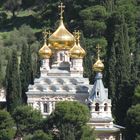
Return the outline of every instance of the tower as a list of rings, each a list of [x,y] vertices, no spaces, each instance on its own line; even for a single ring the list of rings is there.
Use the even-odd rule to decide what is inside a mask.
[[[98,43],[97,48],[97,59],[95,63],[93,65],[93,70],[96,72],[95,81],[90,94],[87,100],[87,103],[90,109],[91,116],[90,121],[88,124],[92,127],[94,127],[99,140],[119,140],[121,139],[119,135],[120,131],[120,127],[121,128],[123,127],[118,126],[113,123],[113,119],[111,109],[111,99],[108,98],[108,89],[104,87],[102,79],[103,75],[102,73],[104,68],[104,65],[100,58],[100,47]]]

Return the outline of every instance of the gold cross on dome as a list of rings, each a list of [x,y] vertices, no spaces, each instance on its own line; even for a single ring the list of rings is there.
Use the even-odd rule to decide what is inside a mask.
[[[50,29],[47,33],[46,28],[43,32],[44,40],[44,42],[46,42],[49,35],[50,37],[51,34]]]
[[[98,43],[96,47],[97,51],[97,56],[99,60],[100,58],[100,52],[101,48],[99,44]]]
[[[77,32],[77,38],[79,41],[80,37],[81,34],[79,30]]]
[[[76,39],[76,34],[77,34],[76,30],[74,30],[73,34]]]
[[[49,38],[51,35],[51,31],[49,29],[48,34]]]
[[[43,33],[44,39],[44,41],[46,41],[48,33],[46,30],[46,29],[41,33]]]
[[[65,6],[66,5],[63,5],[62,1],[58,7],[59,9],[60,7],[60,18],[63,19],[63,14]]]

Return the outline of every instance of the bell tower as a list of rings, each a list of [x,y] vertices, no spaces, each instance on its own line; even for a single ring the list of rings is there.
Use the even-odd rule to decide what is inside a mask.
[[[108,89],[104,87],[102,79],[103,75],[102,73],[104,68],[104,65],[100,58],[100,47],[101,46],[97,45],[97,59],[95,63],[93,65],[93,69],[96,73],[95,80],[94,84],[91,90],[91,92],[87,100],[87,103],[90,109],[91,117],[89,123],[90,126],[95,128],[96,134],[97,132],[97,138],[98,136],[99,140],[120,140],[120,139],[116,134],[120,131],[113,123],[113,119],[111,109],[111,99],[108,98]]]

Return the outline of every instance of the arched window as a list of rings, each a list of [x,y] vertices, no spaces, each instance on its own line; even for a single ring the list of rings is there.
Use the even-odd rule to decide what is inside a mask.
[[[96,103],[95,106],[95,111],[99,111],[99,103]]]
[[[104,105],[104,111],[107,111],[108,110],[108,106],[106,102]]]
[[[48,113],[48,104],[46,103],[44,103],[44,113]]]
[[[99,91],[97,91],[96,94],[97,97],[99,97]]]

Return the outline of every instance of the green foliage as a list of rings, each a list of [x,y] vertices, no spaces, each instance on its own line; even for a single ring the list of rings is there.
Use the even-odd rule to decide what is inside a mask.
[[[7,0],[5,4],[4,3],[4,8],[7,10],[11,11],[13,15],[14,18],[16,16],[15,13],[15,12],[19,10],[21,3],[22,5],[22,0]]]
[[[105,19],[107,18],[107,14],[106,10],[104,6],[96,5],[97,6],[92,6],[85,9],[81,11],[80,10],[80,15],[83,20],[84,25],[84,29],[82,30],[86,31],[84,32],[90,36],[88,37],[90,37],[94,36],[99,38],[100,37],[103,35],[106,28]]]
[[[2,68],[2,62],[0,58],[0,89],[3,85],[3,69],[2,71],[3,66]]]
[[[139,132],[140,128],[140,104],[136,104],[138,105],[133,106],[128,110],[127,115],[127,132],[128,130],[127,136],[127,140],[135,140],[136,136],[137,135],[135,134],[140,135],[140,130]]]
[[[14,120],[15,120],[16,125],[17,129],[16,135],[19,136],[25,136],[27,134],[33,133],[34,131],[39,129],[40,127],[41,122],[42,120],[42,116],[40,112],[36,110],[35,110],[30,106],[20,106],[16,108],[15,109],[12,115]]]
[[[17,52],[14,50],[13,50],[11,58],[9,59],[6,71],[6,96],[7,110],[11,112],[13,111],[15,107],[21,104],[21,87],[20,83],[19,70],[19,66]]]
[[[138,136],[138,133],[135,140],[140,140],[140,133]]]
[[[9,113],[3,110],[0,110],[0,140],[10,140],[14,137],[15,131],[13,128],[14,126],[14,122]]]
[[[132,96],[134,95],[133,101],[134,104],[139,103],[139,87],[137,87],[134,93],[134,88],[139,84],[140,74],[140,35],[140,19],[139,15],[140,8],[140,4],[139,0],[72,0],[64,0],[65,7],[64,20],[67,24],[65,25],[72,31],[75,29],[79,29],[83,32],[83,36],[81,44],[87,52],[87,55],[84,60],[84,76],[89,77],[91,84],[93,79],[92,64],[95,57],[95,46],[99,43],[102,47],[102,56],[105,61],[105,69],[104,74],[105,84],[109,89],[109,95],[113,101],[113,111],[117,117],[117,123],[125,125],[124,121],[126,114],[127,109],[131,106],[132,100]],[[28,67],[30,64],[32,67],[32,80],[37,74],[38,76],[39,61],[37,53],[39,44],[34,35],[33,31],[37,32],[33,28],[38,28],[44,27],[48,29],[54,30],[54,24],[56,24],[56,19],[58,19],[58,11],[57,7],[60,1],[54,0],[56,1],[37,0],[22,0],[22,5],[20,0],[0,0],[0,7],[2,10],[2,5],[13,13],[13,16],[16,16],[15,12],[20,10],[22,8],[24,15],[19,12],[17,18],[9,19],[10,16],[8,12],[2,11],[0,14],[0,46],[2,46],[0,54],[0,83],[2,87],[3,85],[6,65],[10,55],[11,49],[16,48],[21,52],[22,48],[26,46],[30,46],[31,52],[32,62],[27,63]],[[26,61],[22,61],[22,77],[24,93],[27,89],[29,82],[26,77],[23,76],[25,74],[30,75],[23,67],[25,66],[25,62]],[[37,40],[39,40],[40,33],[36,33]],[[20,26],[24,23],[32,26],[30,27],[24,24],[21,28]],[[73,130],[71,130],[71,138],[72,140]],[[62,127],[70,127],[66,125]],[[22,55],[22,60],[23,60],[23,53]],[[13,7],[15,8],[13,12]],[[5,51],[2,49],[5,48]]]
[[[22,46],[27,45],[31,45],[35,40],[36,39],[34,35],[33,31],[30,26],[26,25],[22,25],[19,29],[15,28],[14,29],[14,30],[10,32],[10,33],[4,41],[4,45],[8,47],[14,47],[19,49],[20,51],[22,48]]]
[[[55,110],[49,117],[47,121],[50,128],[53,129],[53,126],[57,126],[56,127],[59,131],[57,135],[55,135],[61,139],[66,140],[75,140],[80,138],[84,132],[82,127],[88,122],[90,116],[89,115],[89,111],[88,107],[78,102],[71,102],[63,101],[65,102],[60,102],[56,104],[56,106]],[[83,136],[84,138],[84,135]]]
[[[133,98],[133,104],[135,105],[139,103],[140,103],[140,86],[138,85],[135,90],[135,92]]]
[[[87,107],[84,105],[78,102],[60,102],[56,104],[56,106],[55,110],[51,115],[51,116],[54,120],[57,126],[62,125],[60,124],[67,123],[74,124],[76,126],[80,126],[86,123],[89,119],[89,112],[88,107]]]
[[[32,78],[32,73],[33,75],[32,70],[32,61],[30,47],[25,45],[22,47],[21,57],[20,68],[20,77],[21,81],[22,93],[22,99],[23,103],[26,103],[27,100],[26,93],[28,89],[29,84],[33,83],[32,80],[34,80],[30,78]]]
[[[33,140],[53,140],[52,136],[45,133],[41,130],[38,130],[37,132],[36,130],[32,138],[30,139]]]
[[[82,133],[82,135],[80,140],[96,140],[95,137],[94,129],[89,126],[86,125],[82,127],[81,135]]]

